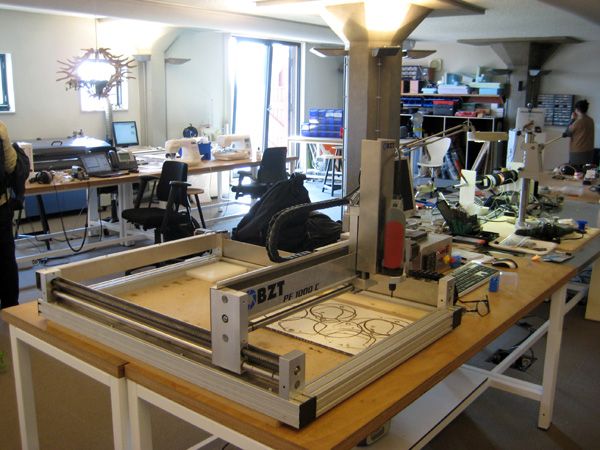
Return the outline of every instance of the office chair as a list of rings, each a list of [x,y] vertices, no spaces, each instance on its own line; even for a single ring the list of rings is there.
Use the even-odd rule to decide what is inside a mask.
[[[261,197],[273,184],[288,178],[285,165],[286,163],[287,147],[272,147],[265,150],[256,176],[255,178],[250,171],[238,171],[239,177],[237,186],[231,186],[231,190],[236,193],[235,200],[244,195],[250,195],[253,199]],[[251,178],[251,182],[247,184],[242,184],[245,177]]]
[[[417,166],[422,167],[429,168],[430,170],[432,189],[435,190],[435,169],[443,167],[444,158],[451,144],[451,140],[448,136],[434,141],[426,145],[426,150],[429,155],[429,159],[426,161],[419,161]]]
[[[192,218],[187,197],[187,164],[177,161],[164,161],[160,177],[152,176],[142,176],[134,208],[122,211],[122,218],[146,230],[154,229],[155,243],[172,240],[192,234],[196,223]],[[146,188],[150,181],[159,181],[153,184],[147,208],[141,205]],[[155,200],[166,202],[166,208],[151,206]],[[180,206],[184,206],[184,211],[180,212]]]

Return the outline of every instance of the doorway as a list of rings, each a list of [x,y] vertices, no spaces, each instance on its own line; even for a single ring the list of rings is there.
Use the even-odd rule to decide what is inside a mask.
[[[299,104],[299,44],[285,42],[232,37],[230,41],[230,65],[233,81],[233,112],[232,131],[236,134],[250,134],[253,149],[281,146],[287,146],[288,136],[297,132]]]

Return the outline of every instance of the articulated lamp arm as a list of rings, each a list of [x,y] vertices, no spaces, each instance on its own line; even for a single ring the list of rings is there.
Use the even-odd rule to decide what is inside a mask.
[[[432,135],[403,144],[400,147],[401,152],[406,156],[412,151],[423,146],[437,141],[443,138],[456,135],[462,133],[470,133],[476,131],[473,125],[469,122],[465,122],[461,124],[441,131]]]

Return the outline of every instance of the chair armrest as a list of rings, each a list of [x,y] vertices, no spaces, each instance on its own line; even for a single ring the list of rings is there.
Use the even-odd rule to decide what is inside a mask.
[[[253,175],[251,171],[238,170],[238,185],[241,185],[244,178],[247,177],[254,181],[257,181],[257,178]]]

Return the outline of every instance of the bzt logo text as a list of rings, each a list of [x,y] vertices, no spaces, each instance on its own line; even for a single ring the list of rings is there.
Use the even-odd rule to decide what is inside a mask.
[[[266,301],[272,300],[283,294],[283,287],[286,281],[282,280],[272,284],[270,284],[265,287],[258,288],[256,291],[256,300],[258,304],[260,304]]]

